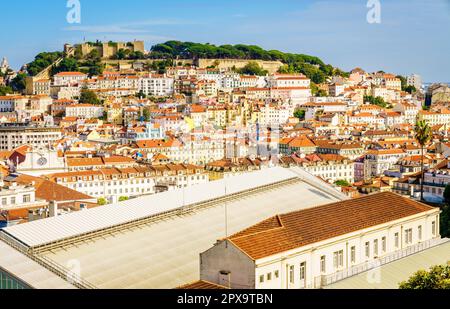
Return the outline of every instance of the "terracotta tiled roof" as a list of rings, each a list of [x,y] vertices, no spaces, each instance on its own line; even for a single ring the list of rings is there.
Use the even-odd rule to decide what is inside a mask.
[[[51,181],[42,178],[25,175],[21,175],[16,178],[17,183],[22,184],[30,184],[34,182],[36,190],[36,196],[37,198],[49,201],[73,201],[82,200],[93,199],[93,197],[87,195],[55,183]]]
[[[232,243],[254,260],[259,259],[318,242],[407,217],[432,210],[433,208],[424,204],[420,203],[390,192],[384,192],[356,199],[344,201],[299,211],[273,217],[228,238]]]

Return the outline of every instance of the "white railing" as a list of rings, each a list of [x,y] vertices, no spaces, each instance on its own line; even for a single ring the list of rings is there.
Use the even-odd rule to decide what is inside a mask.
[[[364,272],[377,268],[381,266],[401,259],[428,249],[442,244],[450,241],[450,239],[435,238],[406,248],[389,254],[374,260],[365,262],[354,266],[350,268],[328,275],[323,276],[315,278],[315,284],[317,288],[318,286],[320,281],[320,287],[329,285]]]

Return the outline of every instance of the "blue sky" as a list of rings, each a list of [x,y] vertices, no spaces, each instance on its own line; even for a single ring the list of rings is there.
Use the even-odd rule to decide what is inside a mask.
[[[15,69],[32,60],[35,54],[41,51],[61,50],[64,43],[76,43],[85,40],[145,40],[147,50],[154,44],[171,39],[218,44],[256,44],[268,49],[277,49],[288,52],[303,53],[319,56],[326,62],[347,70],[358,66],[369,71],[382,70],[402,74],[419,73],[428,82],[441,81],[450,82],[450,0],[381,0],[381,24],[369,24],[366,19],[367,11],[367,0],[220,0],[173,0],[169,1],[143,0],[81,0],[81,24],[70,24],[65,20],[68,10],[66,6],[67,0],[32,0],[12,1],[8,0],[1,3],[2,27],[0,34],[0,57],[6,56]]]

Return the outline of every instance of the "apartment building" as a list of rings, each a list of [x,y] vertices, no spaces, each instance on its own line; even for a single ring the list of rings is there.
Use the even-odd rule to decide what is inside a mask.
[[[423,120],[427,122],[430,126],[441,125],[446,125],[450,124],[450,110],[444,108],[438,111],[427,111],[423,110],[419,112],[418,116],[420,120]]]
[[[104,156],[98,156],[94,157],[92,156],[79,158],[75,157],[70,157],[66,158],[66,168],[69,172],[74,171],[82,171],[116,167],[119,168],[130,168],[135,167],[139,164],[133,159],[128,157],[120,156],[116,156],[106,155]]]
[[[364,167],[365,172],[364,173],[366,178],[375,177],[381,175],[386,171],[390,169],[395,166],[397,162],[409,154],[402,149],[381,149],[379,150],[370,150],[365,154]]]
[[[4,124],[0,126],[0,149],[9,151],[19,147],[23,145],[28,145],[39,148],[48,146],[54,143],[62,138],[61,129],[56,127],[35,127],[12,124]]]
[[[328,154],[319,154],[315,153],[308,155],[301,155],[293,154],[293,155],[280,158],[280,164],[286,167],[296,166],[300,166],[309,173],[330,183],[334,183],[339,180],[344,180],[352,184],[355,180],[355,167],[353,161],[340,155]]]
[[[443,203],[444,192],[447,185],[450,184],[450,160],[444,160],[426,171],[424,177],[424,184],[423,188],[424,192],[424,198],[428,201],[439,203]],[[415,197],[420,196],[421,186],[421,175],[420,171],[416,173],[402,178],[395,182],[393,188],[393,192],[404,195]]]
[[[279,142],[279,153],[285,155],[290,155],[295,153],[306,154],[311,154],[316,152],[317,147],[314,142],[305,135],[300,136],[291,138],[282,138]]]
[[[315,143],[317,146],[317,152],[320,154],[333,154],[337,155],[354,160],[362,156],[365,152],[365,148],[363,144],[359,143],[334,143],[327,140],[316,140]]]
[[[154,96],[160,96],[164,97],[173,95],[174,91],[174,79],[169,77],[165,75],[157,75],[153,74],[155,75],[150,75],[139,79],[138,91],[142,91],[145,95]]]
[[[71,105],[66,107],[66,116],[69,117],[74,117],[87,119],[98,118],[103,117],[105,111],[103,106],[88,104],[74,104],[76,105]]]
[[[54,80],[54,85],[57,86],[63,86],[75,84],[80,84],[83,80],[87,79],[87,75],[83,73],[79,72],[61,72],[53,76]]]
[[[90,196],[97,198],[104,198],[113,203],[118,202],[120,198],[130,198],[157,193],[157,192],[186,187],[198,184],[205,183],[209,181],[208,173],[201,167],[192,165],[172,164],[167,165],[149,166],[140,166],[125,168],[112,167],[95,170],[71,172],[49,175],[48,179],[56,183]]]
[[[302,105],[303,106],[301,107],[306,109],[305,118],[307,120],[315,119],[316,116],[320,113],[346,112],[349,108],[347,104],[346,103],[338,102],[312,102]]]
[[[372,263],[396,258],[396,253],[428,244],[439,239],[439,209],[425,205],[392,193],[387,192],[298,211],[273,217],[217,242],[214,246],[200,255],[200,279],[235,289],[289,289],[320,288],[326,285],[331,277],[335,278],[347,272],[354,275],[363,271]]]
[[[305,76],[306,75],[300,74],[281,74],[277,73],[272,75],[267,78],[267,83],[268,87],[273,88],[296,87],[310,87],[310,79]]]

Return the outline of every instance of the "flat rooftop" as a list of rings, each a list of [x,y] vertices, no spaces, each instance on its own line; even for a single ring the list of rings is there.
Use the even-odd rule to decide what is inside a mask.
[[[5,229],[4,233],[32,251],[35,256],[66,269],[75,260],[80,265],[81,277],[92,285],[99,288],[174,288],[199,279],[199,254],[212,246],[216,241],[277,214],[308,208],[346,199],[344,195],[298,168],[289,169],[272,168],[219,181],[155,195],[59,217],[34,222]],[[130,225],[135,220],[136,224]]]

